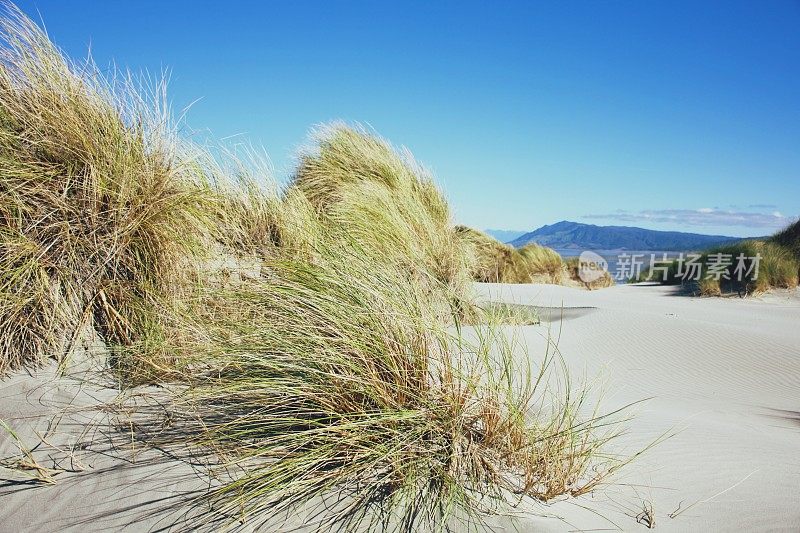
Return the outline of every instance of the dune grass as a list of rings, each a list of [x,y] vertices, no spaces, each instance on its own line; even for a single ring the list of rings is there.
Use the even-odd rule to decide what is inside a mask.
[[[226,457],[227,481],[199,501],[215,510],[207,519],[250,520],[255,526],[283,513],[345,495],[345,501],[329,507],[318,527],[373,528],[402,531],[442,528],[462,519],[479,524],[487,514],[507,511],[517,500],[547,500],[562,494],[580,495],[594,488],[622,462],[600,452],[618,428],[587,405],[586,389],[570,384],[559,358],[551,352],[535,364],[496,323],[467,328],[455,317],[449,326],[432,310],[430,289],[451,290],[439,281],[421,285],[403,268],[376,268],[370,256],[362,254],[360,244],[335,238],[317,250],[317,262],[284,261],[268,264],[269,283],[250,282],[225,293],[211,292],[210,341],[201,357],[214,362],[215,370],[193,380],[185,396],[187,416],[198,419],[197,445]]]
[[[456,231],[473,256],[471,276],[476,281],[494,283],[561,283],[565,277],[565,265],[560,255],[552,249],[532,243],[518,249],[503,243],[480,231],[464,226],[457,226]]]
[[[0,23],[0,39],[5,42],[0,62],[0,372],[64,355],[85,328],[94,328],[111,349],[109,365],[127,386],[144,381],[175,385],[174,408],[195,424],[190,431],[169,431],[172,446],[202,448],[228,467],[227,480],[201,499],[212,521],[266,520],[275,511],[301,506],[336,493],[349,495],[345,505],[326,512],[325,523],[378,525],[403,531],[423,526],[444,527],[454,520],[475,520],[524,500],[547,500],[562,494],[580,495],[596,487],[621,464],[602,450],[619,428],[587,404],[587,388],[571,383],[562,361],[550,352],[533,365],[491,313],[476,313],[469,286],[475,257],[464,235],[452,226],[447,202],[429,175],[411,156],[363,129],[336,124],[319,130],[286,191],[263,184],[258,169],[233,159],[222,164],[178,139],[158,84],[156,97],[145,97],[130,77],[108,79],[91,63],[74,65],[20,12],[10,7]],[[550,252],[533,246],[513,255],[554,276],[557,260]],[[258,264],[249,274],[230,283],[218,265],[233,257]]]
[[[416,162],[408,150],[396,150],[386,141],[360,127],[336,123],[316,129],[312,137],[312,143],[304,152],[290,187],[301,192],[315,209],[325,226],[348,234],[348,238],[355,239],[365,252],[375,254],[375,259],[393,264],[404,263],[407,268],[419,270],[448,285],[463,288],[469,280],[470,258],[453,229],[448,205],[428,171]]]
[[[796,257],[800,258],[800,220],[798,220],[772,236],[768,241],[772,243],[783,247],[787,249]]]
[[[559,254],[552,249],[537,244],[531,243],[516,250],[521,257],[525,269],[529,274],[534,283],[537,279],[541,279],[548,283],[561,283],[564,272],[564,262]]]
[[[796,254],[794,244],[797,232],[796,223],[767,240],[747,240],[732,244],[714,247],[699,254],[697,261],[701,267],[696,275],[686,267],[682,268],[677,260],[667,265],[666,276],[660,271],[643,270],[639,276],[629,282],[654,281],[671,285],[681,284],[690,286],[694,292],[704,296],[717,296],[733,293],[744,294],[761,293],[778,288],[792,289],[798,286],[800,279],[800,255]],[[730,265],[718,272],[709,269],[709,258],[713,262],[717,257]],[[740,256],[744,256],[741,272],[737,271]],[[751,258],[759,257],[757,270]]]
[[[580,261],[579,257],[570,257],[565,263],[568,276],[571,281],[584,287],[591,290],[613,286],[615,282],[611,274],[606,270],[601,276],[596,279],[589,282],[583,281],[580,276]]]
[[[163,103],[162,85],[157,86],[151,97],[143,97],[131,78],[106,79],[91,62],[74,64],[67,60],[40,29],[10,5],[0,23],[0,38],[5,44],[0,55],[0,373],[24,365],[38,365],[45,357],[62,357],[78,331],[90,322],[110,345],[146,344],[147,337],[161,335],[155,310],[169,297],[188,259],[201,251],[201,234],[211,207],[206,185],[199,178],[195,162],[181,154]]]

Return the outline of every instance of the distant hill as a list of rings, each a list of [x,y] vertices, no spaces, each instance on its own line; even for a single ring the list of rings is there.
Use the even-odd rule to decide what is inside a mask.
[[[735,237],[715,235],[708,235],[670,231],[658,231],[634,227],[616,226],[600,226],[566,221],[562,221],[551,225],[547,225],[525,234],[510,242],[515,248],[530,243],[535,243],[559,249],[628,250],[683,251],[699,250],[724,243],[735,242],[743,239]]]
[[[526,233],[525,231],[513,230],[491,229],[487,229],[483,231],[489,235],[493,237],[499,241],[503,243],[507,243],[518,238]]]

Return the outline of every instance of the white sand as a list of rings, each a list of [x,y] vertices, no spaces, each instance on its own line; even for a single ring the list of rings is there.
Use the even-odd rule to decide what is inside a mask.
[[[562,516],[570,523],[556,523],[550,519],[537,519],[525,524],[544,531],[593,530],[645,530],[634,518],[642,509],[642,501],[653,503],[658,531],[800,531],[800,293],[795,291],[745,299],[697,298],[678,295],[675,288],[643,285],[617,287],[589,292],[557,286],[481,285],[479,291],[494,300],[550,306],[541,312],[551,323],[524,329],[530,357],[543,352],[547,328],[560,339],[559,348],[574,373],[603,374],[607,384],[604,406],[611,409],[645,398],[653,398],[635,409],[637,415],[618,447],[634,451],[673,429],[675,434],[626,467],[602,494],[550,506],[542,511]],[[694,504],[691,508],[671,519],[669,514]],[[602,518],[578,506],[594,509]]]
[[[796,292],[749,299],[690,298],[673,294],[670,288],[647,286],[622,286],[590,292],[558,286],[534,285],[479,285],[482,294],[495,300],[538,305],[547,320],[543,325],[522,328],[530,358],[543,354],[548,329],[560,338],[559,349],[575,373],[606,378],[605,408],[610,409],[652,396],[651,400],[638,406],[627,435],[618,441],[614,450],[634,452],[670,430],[676,434],[621,471],[612,484],[593,495],[540,507],[540,513],[561,518],[529,516],[513,524],[521,531],[646,530],[635,519],[645,501],[654,505],[657,531],[800,531],[800,294]],[[0,469],[0,531],[83,531],[117,530],[129,523],[133,531],[156,530],[181,520],[179,514],[153,514],[171,504],[170,496],[186,490],[202,489],[204,483],[192,466],[158,453],[118,448],[118,433],[105,424],[125,418],[97,412],[93,407],[114,397],[114,391],[64,378],[54,379],[52,366],[32,376],[22,373],[0,382],[0,418],[12,424],[28,446],[35,446],[51,426],[50,445],[40,444],[33,454],[43,466],[72,470],[55,475],[55,485],[20,482],[22,478]],[[16,454],[14,442],[0,430],[0,458]],[[667,516],[678,509],[689,509],[673,518]],[[492,520],[498,526],[510,525],[508,520]]]

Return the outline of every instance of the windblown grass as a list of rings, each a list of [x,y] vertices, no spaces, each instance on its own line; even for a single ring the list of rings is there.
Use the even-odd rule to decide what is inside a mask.
[[[16,432],[7,423],[0,419],[0,434],[6,433],[10,439],[14,442],[19,452],[17,457],[8,457],[0,458],[0,468],[4,468],[9,470],[13,473],[37,483],[48,484],[48,485],[56,483],[54,476],[62,471],[53,468],[49,468],[36,461],[32,452],[23,442]]]
[[[698,274],[685,267],[681,269],[677,259],[667,265],[666,277],[662,271],[654,272],[647,269],[630,282],[653,281],[671,285],[681,284],[690,286],[693,291],[704,296],[717,296],[729,293],[747,294],[764,292],[776,288],[794,288],[798,286],[800,271],[800,257],[794,254],[791,247],[782,244],[780,239],[772,238],[766,241],[750,240],[712,248],[701,253],[697,261],[701,266]],[[716,256],[731,264],[718,272],[710,271],[708,265]],[[738,273],[740,255],[744,257],[743,270]],[[751,258],[760,257],[757,270]],[[790,233],[788,229],[778,235],[784,237]]]
[[[469,280],[470,257],[453,229],[448,204],[427,170],[416,162],[408,150],[397,151],[386,141],[357,127],[349,127],[342,124],[333,124],[316,130],[313,144],[301,157],[301,161],[290,188],[300,191],[315,209],[324,225],[331,230],[347,233],[349,239],[355,239],[364,251],[387,264],[404,264],[407,269],[419,270],[423,279],[428,273],[435,279],[450,286],[460,288],[456,292],[463,293]]]
[[[363,130],[337,125],[321,129],[286,192],[262,186],[250,167],[230,169],[182,147],[160,98],[144,99],[129,78],[108,83],[92,64],[72,65],[21,12],[12,8],[0,24],[0,36],[5,42],[0,68],[0,371],[64,355],[84,327],[93,327],[112,348],[112,365],[129,381],[178,382],[183,394],[174,400],[185,418],[197,422],[190,433],[168,432],[177,447],[198,446],[229,466],[227,480],[201,500],[212,503],[210,519],[266,521],[272,514],[344,491],[346,503],[328,512],[325,523],[377,525],[404,531],[423,526],[446,527],[452,521],[502,511],[520,499],[547,500],[562,494],[580,495],[600,484],[620,463],[601,449],[617,428],[587,405],[587,390],[569,383],[561,361],[550,352],[534,367],[498,324],[464,325],[474,307],[468,290],[473,256],[463,235],[452,227],[447,203],[427,172],[409,156]],[[235,283],[220,282],[209,252],[257,261],[258,267]],[[556,256],[536,247],[512,253],[523,265],[521,275],[532,276],[524,262],[555,276]]]
[[[91,62],[77,65],[68,61],[39,28],[12,6],[0,21],[0,38],[5,44],[0,55],[0,373],[24,365],[38,365],[46,356],[62,357],[80,328],[90,321],[109,344],[145,348],[148,337],[162,335],[155,310],[175,287],[187,260],[201,249],[199,230],[210,211],[206,186],[200,181],[194,160],[182,156],[163,103],[163,86],[157,86],[152,99],[143,98],[129,77],[107,81]]]
[[[227,458],[229,481],[202,499],[216,511],[208,519],[249,520],[256,526],[281,513],[345,494],[345,502],[329,507],[320,528],[336,524],[350,528],[383,526],[385,530],[409,531],[427,527],[442,528],[456,520],[481,521],[487,513],[503,512],[520,499],[547,500],[562,494],[579,495],[597,486],[620,462],[599,452],[616,430],[602,427],[611,420],[594,417],[584,391],[571,396],[572,384],[554,379],[566,375],[553,353],[534,366],[505,333],[491,324],[463,330],[458,320],[449,328],[431,310],[429,289],[449,290],[443,283],[420,284],[403,268],[378,268],[357,244],[338,241],[334,247],[317,250],[318,262],[286,261],[269,264],[269,283],[253,282],[212,298],[211,337],[205,356],[219,368],[191,384],[186,396],[189,416],[195,412],[202,429],[195,444]]]
[[[564,262],[559,254],[550,248],[532,243],[519,248],[517,251],[522,258],[525,271],[529,273],[531,280],[535,282],[538,279],[542,279],[549,283],[561,283],[564,272]]]
[[[464,226],[456,226],[457,232],[474,257],[471,274],[475,281],[494,283],[562,283],[565,274],[564,263],[560,255],[552,249],[531,243],[519,249],[502,243],[480,231]]]
[[[800,262],[787,248],[769,241],[745,241],[737,244],[713,248],[703,254],[703,263],[710,256],[721,254],[731,257],[733,264],[718,278],[710,275],[706,268],[703,272],[703,278],[708,280],[705,285],[707,289],[702,293],[714,295],[735,290],[742,290],[749,293],[754,292],[763,292],[773,288],[793,288],[798,286],[798,270],[800,270]],[[741,282],[738,281],[738,275],[735,271],[740,253],[746,258],[760,256],[757,275],[755,269],[752,274],[744,276]],[[745,265],[751,266],[748,260]]]
[[[800,220],[798,220],[772,236],[769,240],[770,242],[788,249],[795,257],[800,258]]]

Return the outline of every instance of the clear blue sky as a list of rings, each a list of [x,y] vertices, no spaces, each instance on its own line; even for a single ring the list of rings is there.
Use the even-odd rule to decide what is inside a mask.
[[[35,0],[18,5],[38,20],[37,8],[52,38],[72,56],[83,57],[89,47],[100,66],[113,62],[135,70],[172,70],[171,101],[177,110],[201,98],[189,111],[188,124],[219,140],[234,135],[268,151],[279,179],[291,173],[294,152],[312,125],[336,119],[365,122],[395,143],[406,145],[433,170],[449,197],[458,221],[480,228],[530,229],[562,219],[747,236],[769,233],[800,213],[800,5],[797,1],[731,2],[560,2],[544,3],[446,2],[430,6],[425,2],[222,2],[156,1],[118,2]]]

